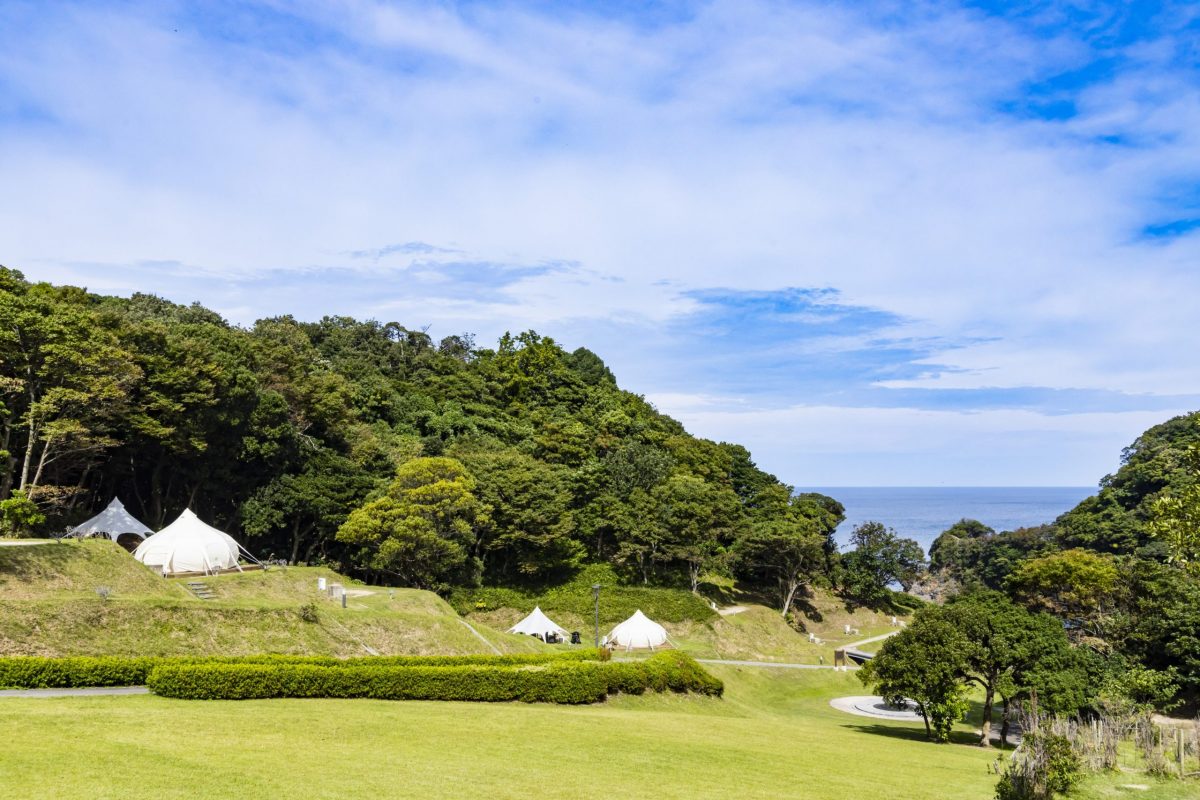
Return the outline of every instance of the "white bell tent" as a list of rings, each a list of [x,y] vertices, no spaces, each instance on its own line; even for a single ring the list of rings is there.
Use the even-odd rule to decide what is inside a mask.
[[[242,549],[238,542],[227,534],[201,521],[190,509],[186,509],[175,521],[157,533],[150,536],[134,551],[133,556],[147,565],[162,570],[163,574],[196,573],[208,574],[228,569],[240,569],[238,562]]]
[[[115,497],[108,506],[100,513],[70,530],[67,535],[71,537],[85,538],[97,536],[105,536],[115,541],[124,534],[131,534],[143,539],[152,535],[153,531],[128,513],[119,499]]]
[[[663,626],[651,620],[639,609],[631,617],[617,625],[608,636],[608,643],[615,647],[621,647],[627,650],[648,648],[652,650],[665,644],[668,640],[667,632]]]
[[[569,636],[568,632],[545,615],[538,606],[530,614],[507,631],[510,633],[536,635],[544,639],[549,634],[556,634],[563,637]]]

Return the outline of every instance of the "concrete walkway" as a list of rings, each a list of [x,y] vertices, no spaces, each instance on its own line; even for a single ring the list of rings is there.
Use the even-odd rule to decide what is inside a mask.
[[[0,697],[34,698],[49,697],[111,696],[118,695],[139,695],[148,694],[149,690],[144,686],[131,686],[127,687],[100,687],[78,688],[51,688],[0,690]]]
[[[713,659],[696,659],[699,663],[739,666],[796,669],[834,669],[833,665],[808,664],[777,662],[733,660]],[[850,670],[857,669],[857,667],[851,667]]]
[[[869,638],[842,646],[841,647],[845,649],[859,649],[863,645],[872,643],[883,640],[895,635],[901,631],[895,630],[887,633]]]

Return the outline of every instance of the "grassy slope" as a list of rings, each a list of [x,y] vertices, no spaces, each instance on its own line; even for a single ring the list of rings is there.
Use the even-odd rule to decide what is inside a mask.
[[[374,594],[350,599],[346,609],[316,591],[317,575],[352,584],[331,571],[305,567],[204,578],[218,599],[205,602],[194,597],[180,580],[163,580],[109,541],[94,540],[27,547],[0,548],[0,654],[244,654],[268,652],[362,655],[366,645],[382,653],[475,653],[491,651],[460,622],[453,610],[436,595],[424,591],[375,589]],[[475,625],[486,638],[504,651],[522,651],[542,646],[527,637],[509,636]],[[299,608],[309,602],[317,603],[318,622],[304,622]],[[104,602],[95,592],[100,585],[112,589],[112,597]]]
[[[822,660],[832,665],[834,648],[895,630],[890,625],[890,616],[863,609],[848,611],[840,600],[827,592],[817,591],[809,601],[809,610],[804,619],[805,633],[796,633],[776,610],[750,603],[743,604],[746,611],[701,622],[664,623],[676,645],[698,658],[713,658],[817,664]],[[504,631],[533,608],[503,608],[469,613],[469,618]],[[593,636],[594,622],[590,617],[563,611],[553,611],[552,618],[569,630],[580,630],[588,641]],[[806,638],[809,631],[821,640],[821,644],[810,644]],[[680,591],[671,589],[642,589],[647,593]],[[860,633],[846,635],[843,628],[848,624]],[[612,628],[611,624],[602,624],[601,631],[604,635]],[[864,646],[869,651],[880,643]]]

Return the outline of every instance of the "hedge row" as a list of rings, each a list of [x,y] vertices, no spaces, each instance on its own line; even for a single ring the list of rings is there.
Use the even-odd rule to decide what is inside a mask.
[[[723,695],[724,683],[706,671],[693,658],[679,651],[664,651],[641,661],[612,662],[595,665],[605,676],[609,693],[640,694],[647,690],[662,692],[669,690],[682,693],[687,692],[719,697]]]
[[[533,666],[401,666],[341,664],[333,667],[293,663],[225,663],[161,665],[152,670],[146,682],[150,689],[161,696],[187,699],[344,698],[551,702],[576,704],[598,702],[613,693],[641,694],[647,690],[685,692],[721,696],[724,684],[703,670],[690,656],[670,650],[643,661],[601,663],[561,659]]]
[[[339,698],[364,698],[394,700],[524,701],[574,704],[591,703],[604,699],[608,687],[600,664],[566,663],[532,667],[463,666],[451,667],[423,666],[348,666],[324,667],[302,664],[212,664],[160,666],[151,671],[146,685],[160,696],[186,699]]]
[[[445,667],[470,665],[500,667],[528,666],[556,662],[602,661],[610,657],[608,650],[589,649],[569,651],[499,655],[432,656],[371,656],[342,659],[325,656],[266,655],[234,657],[206,656],[134,657],[115,656],[51,658],[37,657],[16,657],[0,658],[0,688],[63,688],[142,685],[146,683],[149,673],[158,666],[263,664],[268,665],[306,665],[316,667],[355,666],[370,668],[393,667],[440,666]]]

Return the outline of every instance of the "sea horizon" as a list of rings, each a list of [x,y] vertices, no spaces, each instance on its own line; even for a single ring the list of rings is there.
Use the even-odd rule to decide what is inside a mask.
[[[818,492],[832,497],[842,503],[846,510],[845,518],[835,533],[839,546],[845,549],[854,526],[867,521],[877,521],[895,530],[900,536],[916,540],[926,553],[939,534],[961,519],[976,519],[999,532],[1049,523],[1097,491],[1096,487],[1069,486],[849,486],[797,487],[796,492]]]

